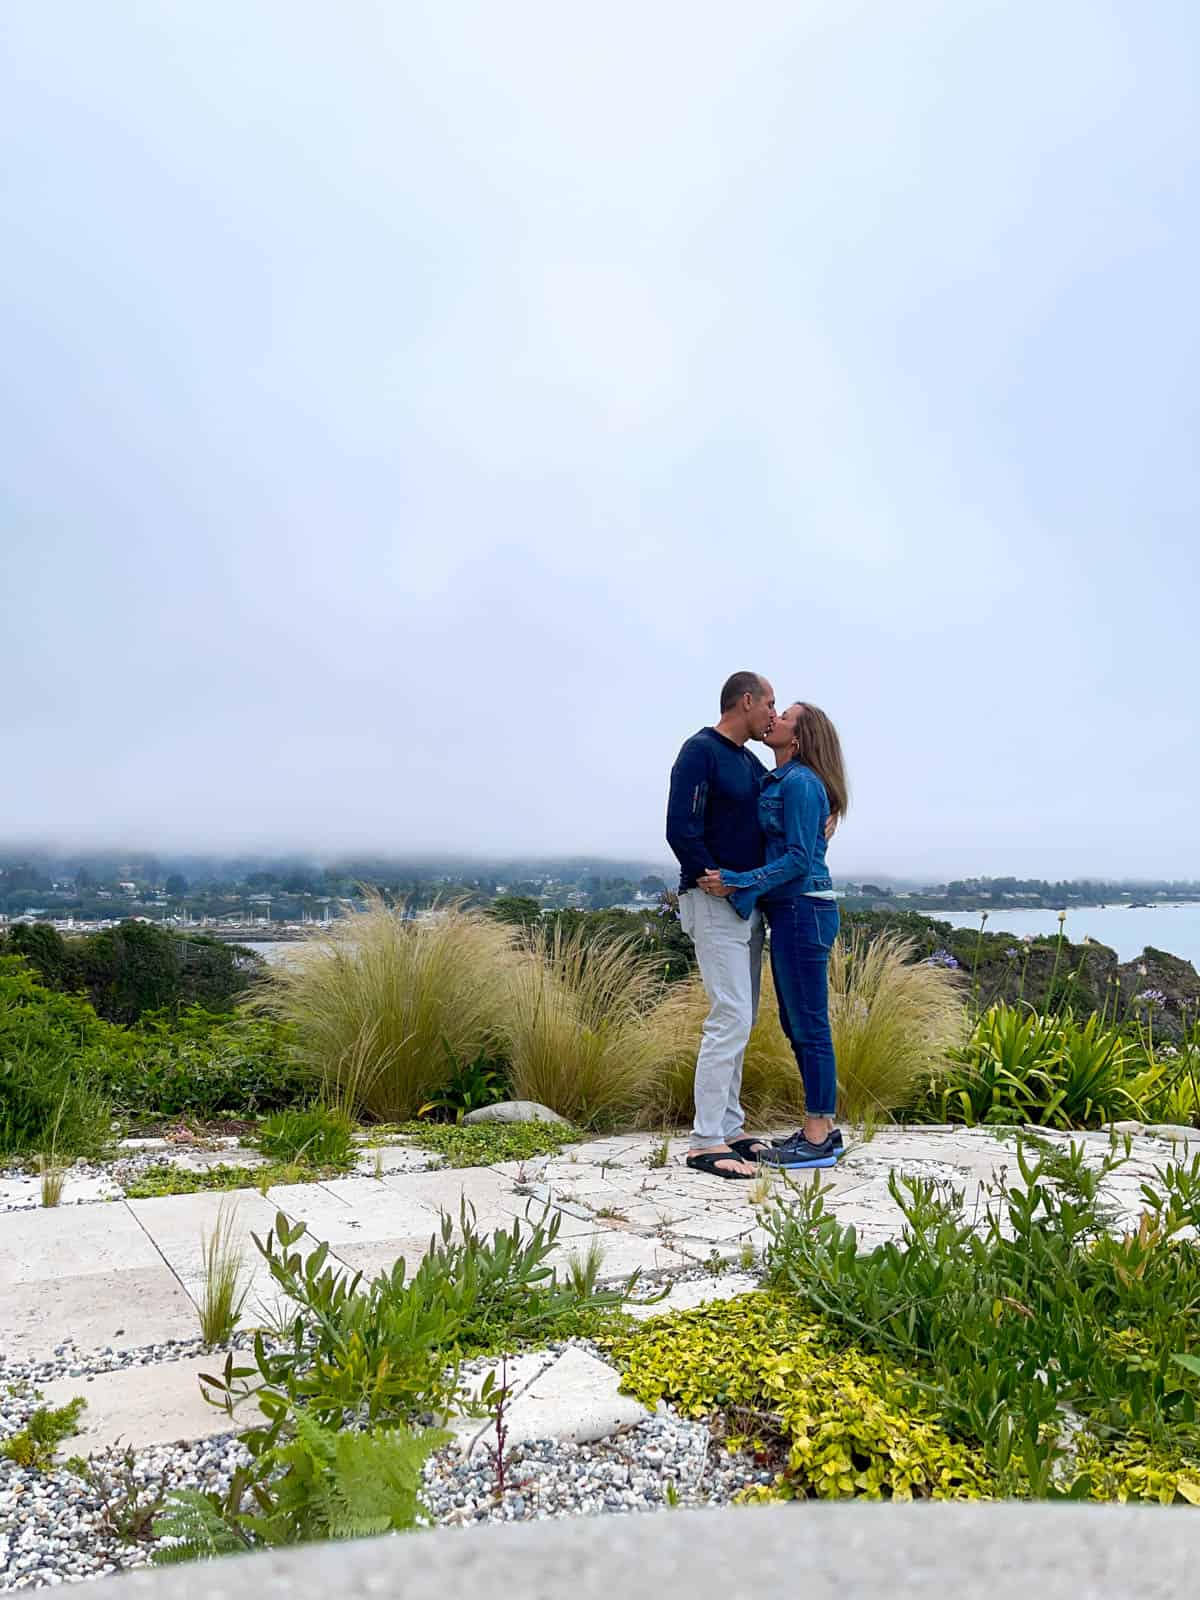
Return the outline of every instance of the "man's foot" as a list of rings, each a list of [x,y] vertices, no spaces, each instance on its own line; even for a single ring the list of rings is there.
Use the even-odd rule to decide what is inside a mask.
[[[746,1162],[756,1162],[762,1154],[771,1147],[765,1139],[752,1136],[742,1136],[728,1140],[730,1149],[742,1160]]]
[[[798,1132],[789,1139],[763,1153],[759,1158],[760,1165],[776,1167],[789,1170],[802,1169],[822,1169],[836,1166],[839,1153],[830,1135],[820,1143],[811,1142],[803,1137],[802,1132]]]
[[[757,1175],[754,1164],[741,1159],[727,1146],[689,1152],[685,1164],[689,1168],[725,1179],[737,1180],[752,1179]]]

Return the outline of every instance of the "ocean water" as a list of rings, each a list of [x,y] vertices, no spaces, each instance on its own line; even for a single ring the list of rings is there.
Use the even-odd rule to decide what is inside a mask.
[[[1078,943],[1087,935],[1114,949],[1122,962],[1134,959],[1149,945],[1190,961],[1200,970],[1200,903],[1136,908],[1113,906],[1069,911],[1065,925],[1066,938]],[[1025,934],[1058,934],[1057,912],[1050,910],[989,911],[987,932],[1008,932],[1019,938]],[[271,963],[293,961],[304,947],[295,942],[255,942],[253,946]],[[953,926],[978,928],[979,912],[924,912],[920,914],[950,922]]]
[[[1078,944],[1086,935],[1114,949],[1122,962],[1137,958],[1147,945],[1192,962],[1200,971],[1200,903],[1133,908],[1113,906],[1069,910],[1064,927],[1066,938]],[[987,933],[1008,932],[1019,938],[1026,934],[1058,934],[1058,913],[1051,910],[988,911]],[[979,912],[923,912],[958,927],[979,927]]]

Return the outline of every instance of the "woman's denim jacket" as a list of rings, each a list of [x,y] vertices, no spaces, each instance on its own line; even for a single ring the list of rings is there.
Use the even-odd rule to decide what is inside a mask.
[[[729,901],[740,916],[748,919],[759,898],[769,895],[773,904],[833,887],[827,871],[825,828],[830,809],[824,783],[810,767],[794,760],[764,775],[759,801],[759,820],[765,836],[766,865],[746,872],[721,870],[722,883],[738,888]]]

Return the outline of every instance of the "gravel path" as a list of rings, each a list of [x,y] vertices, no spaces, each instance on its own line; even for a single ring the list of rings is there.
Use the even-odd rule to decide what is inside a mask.
[[[655,1417],[590,1446],[550,1440],[528,1441],[509,1452],[502,1497],[493,1456],[477,1454],[469,1460],[452,1447],[431,1456],[425,1470],[425,1496],[432,1523],[449,1525],[657,1511],[669,1507],[727,1503],[742,1486],[771,1478],[749,1458],[729,1455],[704,1422],[683,1421],[663,1405]],[[64,1466],[43,1474],[0,1459],[0,1592],[55,1585],[147,1565],[154,1543],[121,1537],[111,1506],[132,1488],[143,1504],[163,1488],[227,1489],[233,1471],[247,1459],[234,1433],[188,1444],[158,1445],[135,1451],[128,1476],[121,1447],[92,1454],[93,1483]],[[120,1368],[180,1360],[205,1352],[201,1341],[178,1341],[145,1349],[82,1355],[64,1344],[49,1362],[0,1361],[0,1439],[22,1429],[37,1404],[36,1386],[59,1377],[75,1377],[86,1399],[88,1376]],[[548,1347],[548,1357],[575,1344],[593,1354],[599,1353],[589,1341],[568,1341]],[[484,1365],[470,1362],[465,1374]]]

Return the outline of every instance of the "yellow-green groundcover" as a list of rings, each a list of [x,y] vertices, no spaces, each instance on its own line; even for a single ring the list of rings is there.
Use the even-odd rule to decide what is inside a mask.
[[[657,1319],[609,1342],[610,1353],[624,1371],[623,1387],[650,1408],[663,1398],[687,1417],[722,1416],[729,1449],[748,1448],[783,1465],[772,1484],[743,1492],[746,1500],[857,1497],[898,1500],[991,1498],[1001,1492],[977,1442],[951,1439],[915,1373],[848,1345],[813,1315],[772,1294],[758,1293]],[[1077,1435],[1074,1465],[1065,1476],[1064,1491],[1086,1473],[1092,1499],[1200,1504],[1200,1462],[1163,1459],[1146,1443],[1131,1439],[1106,1447],[1084,1430]]]

